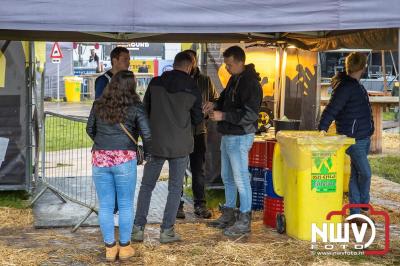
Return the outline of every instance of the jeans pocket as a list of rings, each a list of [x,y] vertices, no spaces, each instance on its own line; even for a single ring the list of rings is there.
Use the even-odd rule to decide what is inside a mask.
[[[249,134],[242,137],[240,143],[240,148],[247,152],[250,151],[251,148],[253,144],[254,140],[254,134]]]

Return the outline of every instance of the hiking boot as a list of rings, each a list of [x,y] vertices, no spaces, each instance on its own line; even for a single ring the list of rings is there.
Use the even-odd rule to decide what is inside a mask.
[[[136,242],[143,242],[144,240],[144,226],[140,226],[134,225],[133,228],[132,232],[131,241]]]
[[[174,242],[181,241],[181,237],[176,233],[175,232],[174,227],[172,227],[168,229],[161,229],[160,234],[160,243],[164,244],[165,243],[169,243]]]
[[[195,206],[194,210],[194,214],[199,217],[202,218],[207,219],[211,218],[212,214],[206,207],[207,206],[201,205],[203,206]]]
[[[223,229],[233,225],[234,224],[236,220],[235,213],[235,209],[222,206],[221,207],[221,215],[218,219],[211,221],[207,223],[207,226],[216,228]]]
[[[118,253],[118,245],[117,247],[116,242],[114,242],[114,243],[110,245],[106,244],[106,261],[110,262],[114,262],[116,260]]]
[[[240,213],[239,216],[238,220],[233,225],[229,227],[224,230],[224,235],[232,237],[240,236],[251,232],[251,212],[248,212],[244,213]]]
[[[183,209],[184,203],[185,202],[181,201],[177,212],[176,217],[178,219],[185,219],[185,213]]]
[[[362,226],[363,223],[366,223],[369,228],[371,228],[371,225],[365,220],[361,218],[356,217],[349,220],[346,220],[347,223],[354,223],[358,226]],[[376,224],[374,220],[375,219],[373,219],[369,216],[367,212],[361,211],[361,214],[367,217],[372,221],[373,225],[375,225]]]
[[[126,260],[134,256],[135,255],[135,251],[130,244],[130,242],[126,243],[128,244],[122,244],[120,243],[119,255],[119,259],[122,260]]]

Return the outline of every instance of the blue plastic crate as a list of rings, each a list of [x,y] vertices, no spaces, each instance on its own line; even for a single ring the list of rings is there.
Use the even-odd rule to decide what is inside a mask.
[[[265,179],[266,169],[262,168],[254,167],[249,167],[250,176],[250,180],[252,191],[252,210],[262,210],[263,208],[264,195],[265,185]]]
[[[256,192],[252,191],[252,210],[263,210],[264,204],[263,205],[263,200],[264,196],[262,195],[265,193],[260,192]]]
[[[265,180],[264,195],[273,198],[283,198],[279,196],[274,192],[274,190],[272,176],[272,170],[266,170],[265,176]]]

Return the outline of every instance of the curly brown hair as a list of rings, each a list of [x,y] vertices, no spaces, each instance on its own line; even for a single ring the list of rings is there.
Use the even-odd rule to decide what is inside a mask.
[[[140,98],[136,91],[136,80],[133,72],[125,70],[127,71],[121,71],[114,75],[109,83],[106,87],[101,97],[96,101],[95,108],[95,112],[98,117],[103,120],[107,122],[112,124],[121,123],[125,122],[127,115],[128,107],[136,103],[140,102]]]

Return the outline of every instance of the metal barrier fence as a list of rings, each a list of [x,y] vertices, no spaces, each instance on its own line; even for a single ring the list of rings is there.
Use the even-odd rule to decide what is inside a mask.
[[[61,200],[65,203],[66,199],[85,207],[88,208],[88,212],[76,225],[73,229],[75,232],[81,224],[89,217],[92,212],[98,213],[96,191],[92,180],[91,155],[92,140],[86,135],[86,127],[87,117],[81,117],[62,115],[50,112],[45,112],[44,117],[44,129],[41,136],[41,174],[42,190],[36,195],[31,204],[33,204],[48,190],[52,191]]]
[[[44,79],[44,97],[49,97],[55,99],[57,99],[57,83],[59,83],[59,95],[61,99],[64,97],[65,97],[65,93],[64,76],[58,76],[60,77],[54,76],[45,76]]]
[[[57,82],[59,82],[59,95],[61,101],[66,96],[65,91],[65,85],[64,76],[56,77],[58,76],[45,76],[44,83],[44,97],[47,98],[57,99]],[[81,100],[88,99],[94,99],[94,88],[95,80],[100,74],[88,74],[86,75],[76,76],[82,78],[81,91]]]
[[[57,99],[57,82],[59,82],[59,94],[61,101],[65,96],[65,87],[64,76],[56,77],[58,76],[45,76],[44,81],[44,97],[47,98]],[[93,74],[83,74],[75,77],[82,77],[81,92],[81,100],[88,99],[94,100],[95,96],[95,81],[97,77],[101,75],[100,73],[95,73]],[[137,92],[143,99],[147,87],[154,75],[149,73],[135,73],[137,81]]]

